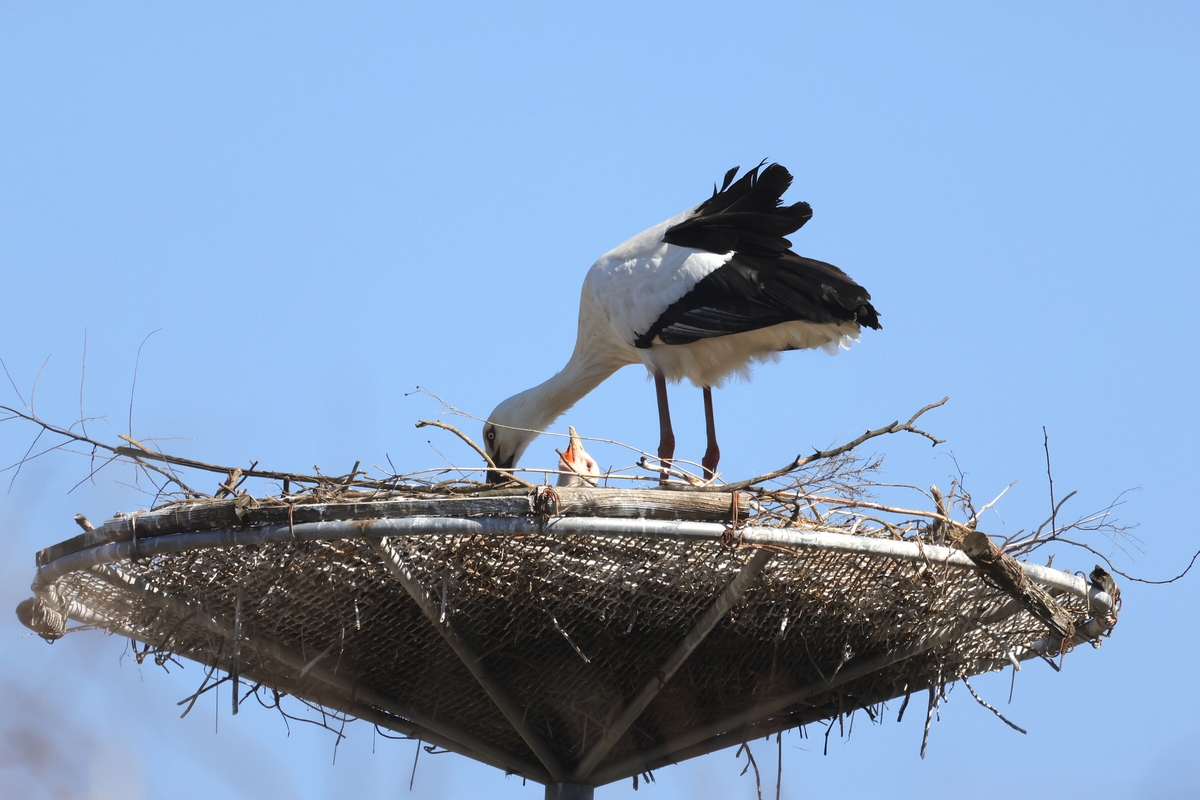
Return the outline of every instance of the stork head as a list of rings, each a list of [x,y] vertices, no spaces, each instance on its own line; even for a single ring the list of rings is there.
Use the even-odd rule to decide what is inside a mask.
[[[526,399],[523,392],[502,402],[492,413],[483,427],[484,446],[488,455],[499,469],[509,470],[514,467],[530,443],[541,432],[530,422]],[[496,472],[488,472],[488,483],[498,483],[506,479]]]
[[[598,463],[584,450],[582,440],[573,426],[569,426],[569,444],[566,451],[559,451],[560,458],[558,468],[563,473],[558,476],[557,487],[596,486],[596,479],[600,477]]]

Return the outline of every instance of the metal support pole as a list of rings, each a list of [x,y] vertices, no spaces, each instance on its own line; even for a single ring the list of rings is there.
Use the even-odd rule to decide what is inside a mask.
[[[594,800],[594,786],[574,783],[559,783],[545,785],[545,800]]]

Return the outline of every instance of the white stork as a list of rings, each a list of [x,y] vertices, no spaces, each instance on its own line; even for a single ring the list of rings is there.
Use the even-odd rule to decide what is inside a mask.
[[[702,463],[707,477],[713,478],[719,458],[710,389],[735,372],[747,375],[752,363],[774,360],[780,351],[821,348],[832,354],[858,340],[860,325],[881,328],[868,292],[835,266],[793,253],[787,235],[797,230],[813,216],[808,202],[782,207],[781,198],[793,176],[779,164],[760,165],[734,181],[738,168],[731,169],[710,199],[631,238],[597,260],[586,275],[581,293],[576,346],[566,366],[549,380],[500,402],[483,427],[486,450],[497,467],[511,470],[535,437],[621,366],[643,363],[655,380],[660,426],[659,459],[665,467],[673,457],[675,442],[669,415],[666,384],[686,378],[703,390],[708,445]],[[503,480],[499,472],[488,471],[489,483]]]

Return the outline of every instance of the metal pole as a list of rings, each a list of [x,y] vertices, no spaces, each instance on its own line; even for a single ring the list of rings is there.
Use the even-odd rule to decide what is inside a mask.
[[[594,786],[574,783],[557,783],[555,784],[547,784],[545,788],[545,800],[594,800]]]
[[[371,541],[390,536],[454,535],[529,536],[541,534],[700,539],[719,540],[726,530],[724,524],[643,519],[556,517],[543,527],[538,522],[516,517],[410,517],[369,520],[339,520],[246,528],[203,531],[141,538],[135,542],[114,542],[85,549],[57,559],[39,568],[33,588],[35,592],[66,574],[98,564],[203,549],[290,542],[297,539],[308,541],[348,539]],[[742,543],[881,557],[921,563],[927,560],[956,569],[975,571],[975,564],[961,550],[933,545],[847,534],[838,531],[747,527],[738,531]],[[1063,591],[1081,598],[1089,596],[1089,586],[1085,578],[1044,566],[1021,562],[1025,575],[1046,587]],[[1104,614],[1113,603],[1106,593],[1091,590],[1092,608]]]

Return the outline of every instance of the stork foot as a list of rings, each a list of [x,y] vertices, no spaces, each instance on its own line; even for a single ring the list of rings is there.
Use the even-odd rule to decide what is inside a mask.
[[[661,439],[657,454],[660,465],[662,469],[660,473],[660,483],[666,483],[669,479],[669,470],[672,462],[675,446],[675,440],[673,434],[669,433]]]
[[[715,441],[712,441],[709,445],[702,460],[702,464],[705,480],[712,481],[716,476],[716,470],[720,456],[720,451]]]
[[[705,480],[712,481],[716,476],[716,469],[720,456],[720,450],[716,438],[714,414],[711,387],[706,386],[703,390],[703,394],[706,425],[707,448],[702,461]]]

